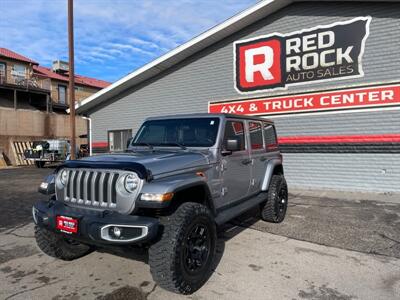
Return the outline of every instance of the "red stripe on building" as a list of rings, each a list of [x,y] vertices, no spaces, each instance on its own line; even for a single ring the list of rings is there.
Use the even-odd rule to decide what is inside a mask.
[[[400,143],[400,134],[383,134],[381,135],[357,135],[335,136],[297,136],[279,137],[278,140],[280,144],[318,144],[341,143]]]
[[[108,146],[108,142],[93,142],[92,144],[92,148],[107,148]]]
[[[337,144],[344,143],[342,144],[351,143],[400,143],[400,134],[384,134],[380,135],[357,135],[325,136],[287,136],[278,138],[279,144]],[[93,142],[92,147],[95,148],[108,148],[108,142]]]

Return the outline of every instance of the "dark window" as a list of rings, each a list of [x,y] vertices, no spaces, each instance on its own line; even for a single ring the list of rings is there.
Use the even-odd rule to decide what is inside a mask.
[[[263,137],[262,132],[261,123],[257,122],[249,122],[250,139],[251,147],[253,150],[262,149],[263,147]]]
[[[265,143],[267,150],[269,150],[277,148],[277,142],[275,130],[274,126],[268,123],[264,123],[264,131]]]
[[[5,82],[6,82],[6,64],[1,62],[0,63],[0,84],[1,84]]]
[[[6,64],[1,62],[0,63],[0,75],[5,75],[6,69]]]
[[[239,139],[240,147],[240,151],[245,149],[245,143],[244,126],[243,122],[233,121],[227,121],[226,124],[224,137],[224,141],[223,145],[225,145],[225,142],[229,139]]]
[[[145,122],[140,129],[133,142],[138,144],[143,143],[149,144],[155,146],[177,146],[177,144],[189,147],[209,147],[215,144],[218,132],[219,122],[219,118],[201,118],[179,119],[154,120]]]
[[[68,102],[66,101],[67,95],[67,90],[66,86],[62,85],[58,85],[58,93],[59,103],[61,104],[65,104]]]
[[[131,129],[128,129],[124,130],[117,130],[109,131],[108,133],[109,151],[122,151],[126,150],[127,143],[128,139],[132,137],[132,131]]]

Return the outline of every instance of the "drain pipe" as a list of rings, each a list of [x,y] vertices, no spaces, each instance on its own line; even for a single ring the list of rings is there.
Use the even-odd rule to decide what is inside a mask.
[[[82,117],[82,118],[88,121],[89,127],[89,155],[92,156],[92,122],[91,118],[83,116]]]

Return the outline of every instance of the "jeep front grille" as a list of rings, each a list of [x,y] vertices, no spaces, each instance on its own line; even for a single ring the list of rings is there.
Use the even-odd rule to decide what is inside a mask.
[[[124,179],[129,174],[135,174],[137,173],[121,170],[87,169],[82,169],[64,168],[67,173],[65,186],[60,185],[57,179],[56,190],[57,200],[61,200],[71,205],[81,207],[105,209],[112,210],[116,210],[122,213],[129,213],[133,210],[135,200],[139,193],[143,183],[138,177],[139,183],[137,190],[133,193],[128,193],[124,187]]]
[[[65,201],[80,204],[91,206],[98,206],[108,208],[116,208],[116,185],[119,175],[117,172],[103,172],[87,170],[68,170],[67,181],[65,192]]]

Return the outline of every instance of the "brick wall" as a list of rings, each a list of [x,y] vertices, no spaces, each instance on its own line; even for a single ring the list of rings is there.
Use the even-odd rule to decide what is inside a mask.
[[[46,139],[63,138],[68,138],[70,128],[69,115],[64,115],[53,113],[48,114],[44,112],[27,110],[17,110],[4,108],[0,108],[0,147],[13,164],[16,163],[9,145],[11,141],[30,141]],[[87,121],[81,117],[76,117],[76,135],[79,136],[87,133]],[[77,144],[86,143],[86,139],[81,139],[77,138]]]

